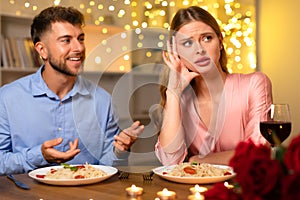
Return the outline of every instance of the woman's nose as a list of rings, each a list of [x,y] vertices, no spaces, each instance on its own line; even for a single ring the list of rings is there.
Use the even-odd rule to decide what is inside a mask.
[[[196,47],[196,53],[199,54],[203,55],[205,53],[205,49],[203,47],[200,42],[195,43],[197,44]]]

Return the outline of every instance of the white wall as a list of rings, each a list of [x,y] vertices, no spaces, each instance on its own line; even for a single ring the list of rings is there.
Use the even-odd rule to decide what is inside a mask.
[[[273,96],[274,102],[281,103],[289,103],[292,116],[292,134],[284,144],[288,144],[292,138],[300,133],[300,65],[299,61],[300,57],[300,28],[299,24],[300,14],[299,10],[300,6],[300,0],[294,0],[277,1],[271,0],[257,0],[258,42],[257,46],[258,48],[258,62],[260,69],[270,77],[273,85]]]

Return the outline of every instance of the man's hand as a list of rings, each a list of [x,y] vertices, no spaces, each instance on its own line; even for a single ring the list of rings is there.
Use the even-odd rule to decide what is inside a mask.
[[[130,127],[123,130],[119,135],[115,135],[114,137],[115,141],[114,140],[113,144],[116,148],[116,150],[123,151],[128,151],[133,143],[135,142],[138,136],[138,135],[142,133],[144,129],[144,125],[140,125],[140,123],[139,121],[135,121]]]
[[[56,146],[62,143],[63,139],[61,138],[57,138],[52,140],[46,141],[44,142],[41,148],[42,153],[45,159],[46,160],[50,163],[63,163],[68,161],[72,159],[79,153],[80,153],[80,149],[76,148],[78,147],[78,138],[75,139],[74,142],[70,142],[69,144],[70,148],[68,151],[64,152],[59,151],[54,148],[54,146]]]

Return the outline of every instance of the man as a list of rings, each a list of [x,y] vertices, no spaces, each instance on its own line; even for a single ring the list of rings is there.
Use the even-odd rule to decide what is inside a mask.
[[[67,162],[71,164],[81,164],[87,162],[91,164],[114,165],[118,162],[126,161],[130,147],[135,141],[144,128],[138,121],[123,131],[119,130],[112,104],[110,95],[101,88],[84,79],[80,74],[85,57],[84,33],[82,29],[84,22],[84,17],[79,11],[71,7],[54,6],[44,10],[34,18],[31,28],[31,36],[36,50],[45,62],[36,73],[22,78],[0,88],[0,174],[24,173],[37,168]]]

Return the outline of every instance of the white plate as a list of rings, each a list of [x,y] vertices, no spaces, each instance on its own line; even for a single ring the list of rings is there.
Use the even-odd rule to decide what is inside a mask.
[[[75,185],[82,185],[91,184],[95,183],[100,182],[109,178],[115,174],[116,174],[118,170],[116,168],[108,166],[98,165],[90,165],[98,169],[102,170],[107,173],[107,175],[100,177],[93,178],[79,179],[55,179],[39,178],[35,176],[38,175],[44,175],[51,169],[55,169],[64,167],[62,166],[54,166],[42,168],[37,169],[30,172],[29,173],[28,175],[32,178],[40,182],[53,185],[64,185],[68,186]]]
[[[184,177],[174,176],[166,174],[163,173],[166,172],[168,173],[171,172],[176,165],[171,165],[173,166],[163,166],[153,169],[153,172],[157,175],[167,180],[180,183],[193,184],[208,184],[212,183],[221,182],[229,179],[234,177],[236,175],[231,167],[224,165],[212,165],[214,166],[222,168],[229,169],[229,172],[231,172],[231,175],[222,176],[206,177]]]

